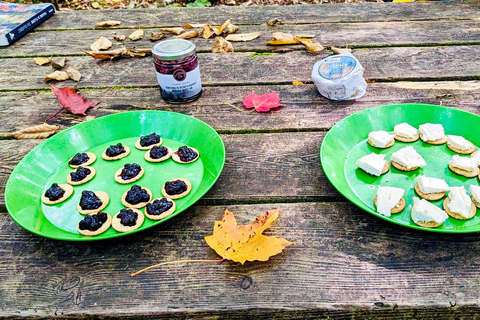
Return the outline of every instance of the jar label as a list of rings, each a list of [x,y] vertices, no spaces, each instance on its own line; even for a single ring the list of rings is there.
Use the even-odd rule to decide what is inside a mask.
[[[179,100],[189,98],[201,92],[202,88],[199,66],[195,69],[188,72],[181,68],[177,68],[172,74],[163,74],[156,71],[157,80],[161,90],[163,97],[174,100]]]

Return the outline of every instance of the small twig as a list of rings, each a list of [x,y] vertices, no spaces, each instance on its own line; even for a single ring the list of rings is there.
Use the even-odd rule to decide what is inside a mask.
[[[189,260],[177,260],[169,261],[153,265],[140,270],[131,274],[131,277],[134,277],[138,275],[151,269],[170,264],[187,263],[193,262],[210,263],[219,263],[224,261],[226,259],[208,260],[201,260],[191,259]]]
[[[45,121],[46,123],[49,119],[50,120],[60,113],[66,108],[64,107],[63,107],[56,112],[56,113],[48,117]]]

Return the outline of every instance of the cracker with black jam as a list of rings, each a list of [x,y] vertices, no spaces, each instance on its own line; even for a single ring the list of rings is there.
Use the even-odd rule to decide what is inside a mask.
[[[163,146],[154,146],[154,147],[145,153],[144,157],[146,161],[154,163],[162,162],[167,160],[172,157],[173,153],[173,151],[171,148]]]
[[[172,158],[175,162],[183,164],[191,163],[195,161],[199,158],[199,152],[196,148],[185,146],[181,146],[183,147],[178,148],[178,150],[173,153]]]
[[[81,166],[86,167],[84,166],[89,166],[95,162],[96,160],[96,156],[94,153],[88,152],[84,152],[82,153],[78,153],[73,156],[68,162],[69,166],[75,169]]]
[[[81,185],[93,179],[96,173],[96,170],[92,167],[87,167],[80,166],[75,169],[76,170],[71,171],[67,177],[67,182],[68,184],[76,186],[77,185]]]
[[[152,192],[147,188],[136,185],[133,185],[130,190],[127,190],[123,195],[121,199],[122,204],[126,207],[131,208],[138,209],[142,208],[148,204],[152,198]]]
[[[95,236],[101,234],[108,230],[112,223],[112,217],[108,214],[104,212],[92,213],[94,214],[86,215],[79,223],[78,230],[80,234],[87,236]]]
[[[163,196],[168,198],[171,199],[178,199],[182,198],[186,196],[191,192],[192,186],[189,180],[182,178],[177,178],[169,181],[165,183],[161,191]]]
[[[78,212],[85,215],[96,213],[103,210],[108,205],[109,201],[109,197],[107,193],[102,191],[98,191],[92,192],[94,191],[83,190],[81,198],[77,207]]]
[[[60,203],[68,199],[73,193],[73,188],[71,185],[67,184],[61,184],[53,183],[50,188],[45,191],[41,198],[42,202],[48,205],[52,205]]]
[[[160,146],[163,142],[162,138],[154,132],[149,135],[143,136],[140,137],[135,143],[135,147],[140,150],[149,150],[153,148],[155,146]]]
[[[102,157],[105,160],[109,161],[113,161],[121,159],[128,156],[130,152],[130,148],[128,146],[124,146],[120,143],[119,143],[115,145],[111,145],[103,152]]]
[[[131,208],[121,209],[113,218],[112,221],[112,226],[116,231],[121,232],[127,232],[132,231],[138,228],[143,224],[144,220],[144,214],[140,210]]]
[[[134,182],[138,180],[142,177],[144,173],[144,169],[139,165],[134,163],[131,164],[127,163],[121,168],[117,170],[114,177],[115,181],[121,184],[128,184]]]
[[[145,206],[145,214],[149,219],[154,220],[161,220],[173,214],[176,208],[175,202],[171,199],[163,197],[164,198],[158,198],[153,200]]]

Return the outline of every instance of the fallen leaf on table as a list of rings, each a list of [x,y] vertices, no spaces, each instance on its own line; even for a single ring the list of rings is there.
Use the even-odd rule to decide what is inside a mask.
[[[112,59],[122,57],[130,58],[135,57],[143,57],[151,53],[151,49],[147,49],[133,48],[131,49],[123,47],[125,48],[121,48],[109,51],[86,51],[85,53],[95,58],[96,59]]]
[[[180,27],[177,27],[173,28],[162,28],[159,30],[168,32],[178,35],[186,31],[182,28]]]
[[[143,38],[144,36],[144,31],[142,29],[138,29],[131,33],[128,37],[130,40],[135,41]]]
[[[295,44],[299,43],[298,38],[294,37],[293,34],[291,34],[280,32],[276,32],[272,34],[272,38],[267,43],[271,45],[278,45]]]
[[[25,128],[11,133],[9,134],[17,139],[41,139],[46,138],[50,136],[56,132],[59,128],[59,127],[55,125],[51,125],[46,123],[42,123],[42,124],[37,125],[27,128]]]
[[[251,41],[257,38],[261,35],[261,32],[251,32],[253,33],[237,34],[231,34],[226,37],[225,40],[230,41],[236,42],[247,41]]]
[[[294,81],[293,80],[292,85],[304,85],[304,83],[300,81]]]
[[[246,109],[250,109],[254,108],[255,111],[260,112],[267,112],[271,110],[269,109],[277,108],[281,106],[281,100],[278,93],[266,93],[260,96],[253,92],[247,95],[246,95],[242,102]]]
[[[85,111],[99,103],[99,101],[92,101],[94,100],[86,101],[83,96],[82,96],[77,93],[77,89],[68,87],[60,88],[62,89],[52,86],[51,85],[51,89],[55,95],[62,106],[62,108],[53,115],[46,119],[45,121],[49,120],[58,114],[64,109],[68,110],[74,114],[86,115]]]
[[[300,35],[295,35],[296,38],[306,39],[309,38],[315,38],[316,36],[317,35],[309,34],[298,34]]]
[[[213,35],[215,34],[215,32],[212,28],[211,25],[206,25],[203,27],[203,31],[202,34],[203,38],[208,39]]]
[[[234,49],[232,44],[228,41],[221,37],[215,37],[215,39],[212,48],[212,53],[221,53],[234,52]]]
[[[274,26],[278,24],[283,24],[282,20],[275,18],[267,21],[267,25],[272,26]]]
[[[269,210],[266,213],[259,215],[253,223],[239,226],[233,213],[226,209],[220,221],[216,221],[214,226],[213,235],[205,237],[205,241],[218,254],[225,259],[231,260],[243,264],[247,261],[267,261],[270,257],[281,253],[285,247],[294,244],[286,239],[263,235],[262,233],[276,220],[281,209]]]
[[[119,25],[121,24],[121,21],[111,20],[107,20],[109,21],[102,21],[95,24],[95,27],[109,27]]]
[[[343,48],[331,47],[331,49],[335,54],[350,53],[352,52],[352,49],[348,48]]]
[[[317,54],[322,51],[324,50],[324,48],[320,43],[316,42],[312,42],[311,40],[307,39],[299,39],[300,43],[301,43],[305,46],[307,50],[313,54]]]
[[[41,66],[47,64],[51,62],[51,58],[37,57],[33,59],[36,64]]]
[[[166,35],[164,33],[160,32],[152,32],[150,36],[150,40],[153,41],[157,41],[162,39],[166,37]]]
[[[193,24],[187,23],[182,27],[186,29],[197,28],[202,28],[207,24]]]
[[[72,67],[70,66],[68,66],[66,70],[67,73],[71,79],[77,82],[80,81],[81,77],[81,73]]]
[[[177,39],[188,39],[196,37],[199,35],[198,31],[194,30],[195,31],[188,31],[181,34],[175,37]]]
[[[60,58],[58,59],[52,58],[51,62],[52,64],[52,68],[55,69],[63,69],[61,68],[65,67],[66,61],[68,59],[64,58]]]
[[[102,6],[97,2],[95,1],[91,3],[91,5],[94,9],[98,9]]]
[[[229,24],[227,28],[227,34],[231,34],[234,33],[239,30],[239,27],[235,25],[231,24]]]
[[[151,49],[149,48],[133,48],[131,49],[127,49],[127,55],[129,55],[131,57],[143,57],[151,54]]]
[[[70,77],[67,72],[63,71],[58,71],[58,70],[51,73],[44,78],[45,83],[46,82],[54,80],[60,81],[64,81],[65,80],[70,79]]]
[[[114,39],[118,41],[124,41],[126,38],[126,36],[122,34],[123,35],[117,35],[113,36]]]
[[[231,24],[230,20],[231,19],[227,20],[220,26],[219,26],[215,32],[216,35],[221,35],[225,30],[228,26],[229,25]]]
[[[106,38],[101,36],[102,37],[100,37],[90,45],[91,50],[94,51],[106,50],[112,47],[112,42]]]

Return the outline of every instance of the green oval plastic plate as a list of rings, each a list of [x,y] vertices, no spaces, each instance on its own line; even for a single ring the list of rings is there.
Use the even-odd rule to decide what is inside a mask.
[[[480,232],[480,214],[469,220],[457,220],[449,217],[442,226],[435,228],[426,228],[418,226],[411,220],[410,215],[413,203],[413,197],[417,196],[413,188],[419,175],[444,179],[451,186],[465,186],[468,193],[470,184],[480,185],[478,178],[466,178],[455,174],[448,169],[448,163],[455,153],[447,148],[446,144],[438,146],[427,144],[419,140],[413,143],[403,143],[398,141],[389,149],[377,149],[367,144],[367,137],[369,132],[377,130],[392,132],[395,125],[405,121],[416,128],[425,123],[439,123],[443,125],[446,134],[461,135],[476,145],[480,147],[480,117],[470,113],[452,108],[439,106],[419,104],[403,104],[377,107],[365,110],[352,115],[338,122],[326,135],[321,146],[320,155],[322,167],[327,177],[336,189],[349,200],[362,209],[378,217],[396,224],[416,229],[435,232],[454,233]],[[396,169],[392,166],[387,174],[377,177],[372,176],[357,168],[355,163],[357,159],[372,152],[386,154],[386,160],[390,160],[392,153],[408,145],[413,146],[416,150],[427,162],[427,166],[412,172],[403,172]],[[377,213],[373,203],[373,199],[379,185],[403,188],[405,191],[406,207],[401,213],[386,217]],[[443,199],[431,202],[441,208]]]
[[[9,178],[6,186],[5,199],[7,209],[13,219],[22,227],[36,234],[49,238],[73,241],[87,241],[113,238],[147,229],[174,217],[198,201],[214,184],[223,170],[225,159],[225,150],[223,142],[217,132],[207,124],[192,117],[177,113],[161,111],[124,112],[123,113],[101,117],[75,126],[59,133],[48,139],[28,153],[16,167]],[[141,227],[131,232],[121,233],[111,228],[104,233],[93,237],[81,236],[77,230],[78,223],[83,217],[76,209],[83,190],[104,191],[110,195],[110,202],[104,211],[112,216],[123,207],[120,200],[123,193],[134,184],[149,188],[153,194],[153,198],[161,197],[161,188],[165,182],[175,178],[186,178],[192,182],[192,191],[184,198],[176,200],[176,212],[162,221],[152,221],[147,218]],[[95,178],[83,185],[74,187],[74,194],[66,201],[58,205],[48,206],[41,202],[41,195],[53,183],[66,183],[66,177],[72,169],[68,165],[69,160],[76,152],[94,152],[98,158],[92,166],[97,170]],[[201,157],[191,164],[179,164],[170,159],[161,163],[149,163],[144,158],[145,151],[134,148],[135,141],[141,136],[154,132],[158,133],[164,141],[162,145],[170,147],[175,150],[184,144],[198,149]],[[126,185],[114,182],[114,173],[126,163],[137,163],[145,169],[145,174],[139,181]],[[129,147],[132,151],[127,157],[116,161],[106,161],[101,158],[103,151],[110,145],[119,142]]]

